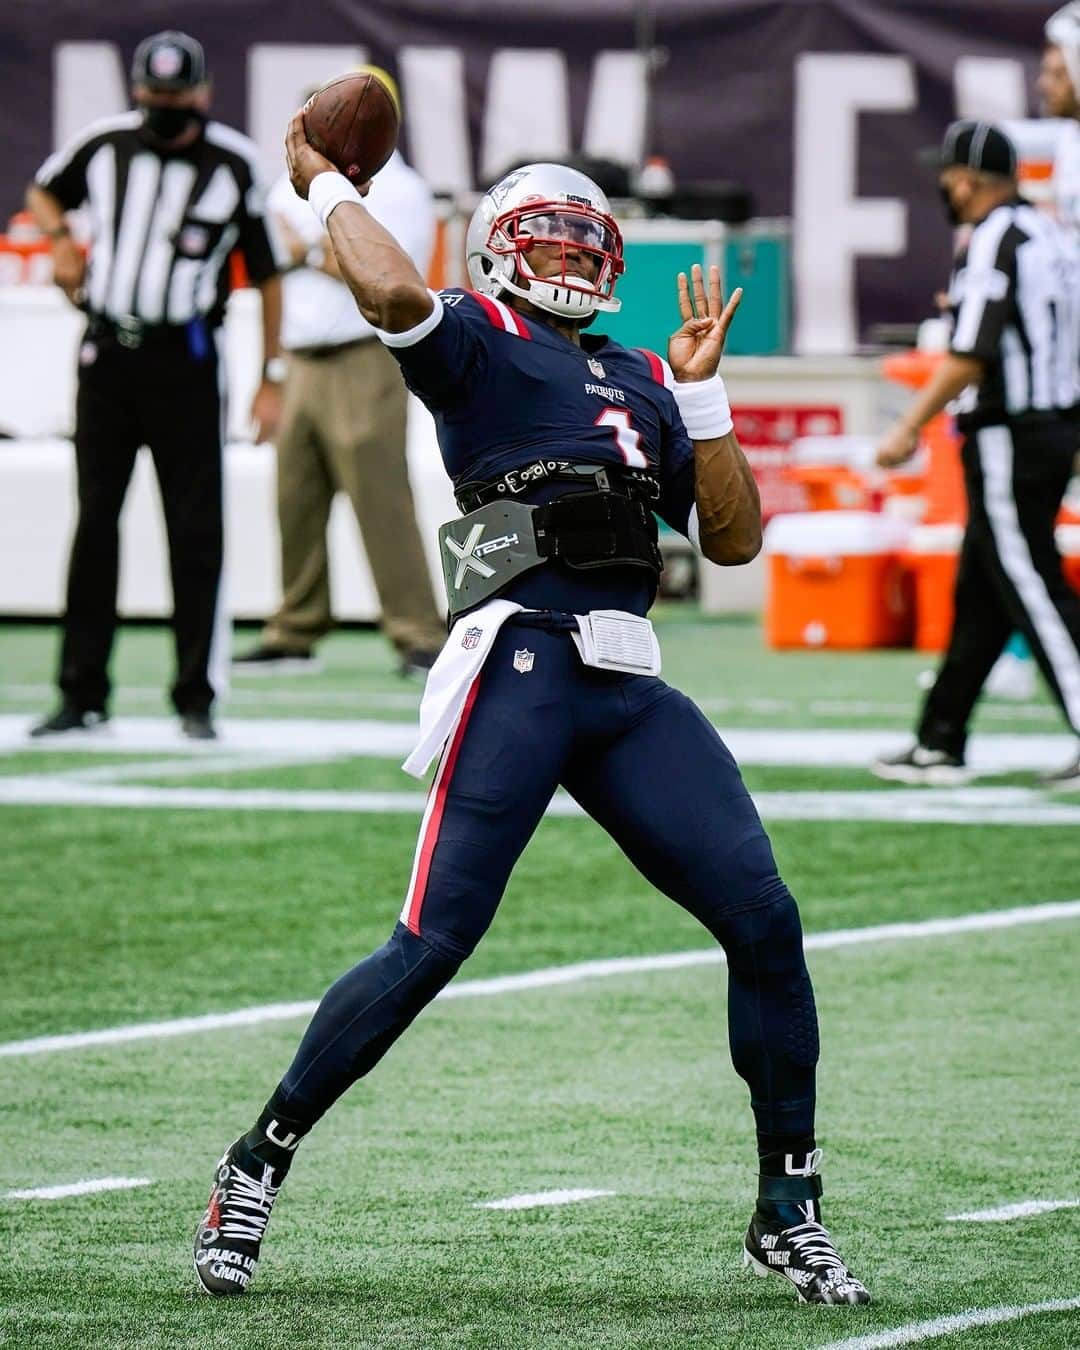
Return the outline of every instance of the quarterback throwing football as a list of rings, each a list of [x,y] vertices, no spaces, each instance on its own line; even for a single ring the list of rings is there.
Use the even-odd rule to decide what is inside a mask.
[[[373,1067],[471,954],[493,918],[512,868],[560,784],[607,830],[651,883],[699,919],[727,953],[730,1050],[735,1067],[749,1087],[759,1158],[758,1198],[744,1241],[745,1263],[788,1280],[802,1301],[821,1304],[866,1304],[870,1295],[846,1267],[821,1221],[819,1162],[814,1126],[817,1021],[796,903],[778,874],[771,847],[732,755],[694,703],[659,678],[660,656],[648,614],[660,567],[654,511],[719,564],[746,563],[761,547],[760,507],[754,481],[736,439],[718,365],[739,292],[723,305],[718,271],[678,277],[681,323],[664,359],[585,331],[599,313],[616,311],[623,241],[606,199],[590,178],[557,164],[534,164],[508,174],[483,197],[468,231],[470,289],[431,293],[396,240],[369,215],[357,190],[307,143],[299,116],[286,138],[292,181],[328,229],[344,280],[436,423],[441,451],[463,515],[439,532],[453,626],[424,693],[419,744],[405,767],[420,775],[439,756],[401,917],[387,943],[338,979],[321,1001],[293,1060],[254,1126],[231,1145],[218,1165],[208,1207],[195,1238],[195,1266],[201,1286],[211,1294],[241,1294],[250,1282],[274,1202],[299,1143],[334,1102]]]

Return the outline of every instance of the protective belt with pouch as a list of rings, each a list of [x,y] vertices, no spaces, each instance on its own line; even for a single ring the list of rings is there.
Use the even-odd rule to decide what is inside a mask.
[[[555,558],[570,567],[585,569],[610,566],[643,566],[657,578],[662,566],[655,519],[647,503],[612,491],[569,493],[540,507],[513,501],[494,501],[442,526],[439,532],[440,553],[452,621],[473,607],[497,595],[517,577]]]

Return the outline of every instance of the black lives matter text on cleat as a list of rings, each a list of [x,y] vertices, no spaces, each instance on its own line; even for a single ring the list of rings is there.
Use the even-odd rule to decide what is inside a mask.
[[[817,1208],[812,1200],[802,1207],[807,1217],[806,1222],[786,1227],[757,1213],[752,1217],[744,1243],[743,1263],[761,1277],[772,1273],[787,1280],[795,1289],[800,1302],[831,1305],[856,1305],[870,1303],[870,1295],[865,1287],[848,1269],[836,1249],[828,1232],[817,1219]]]
[[[229,1148],[218,1164],[206,1210],[197,1229],[194,1245],[194,1266],[200,1289],[210,1295],[235,1296],[245,1292],[256,1270],[261,1244],[285,1172],[253,1156],[240,1138]]]

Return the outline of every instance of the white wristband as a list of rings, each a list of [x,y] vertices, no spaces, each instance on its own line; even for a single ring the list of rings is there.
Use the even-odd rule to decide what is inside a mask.
[[[330,215],[337,206],[345,202],[362,204],[362,198],[350,181],[343,174],[327,171],[314,176],[308,188],[308,201],[318,218],[324,230],[326,231]]]
[[[724,383],[721,376],[717,375],[711,379],[695,382],[673,383],[672,390],[688,435],[695,440],[717,439],[733,431],[733,421]]]

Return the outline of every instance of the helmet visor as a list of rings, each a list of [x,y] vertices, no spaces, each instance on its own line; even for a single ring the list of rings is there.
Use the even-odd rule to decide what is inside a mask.
[[[571,243],[604,253],[617,253],[617,245],[614,231],[596,216],[570,210],[549,210],[531,214],[522,213],[517,220],[516,239],[520,244],[525,236],[538,243]]]

